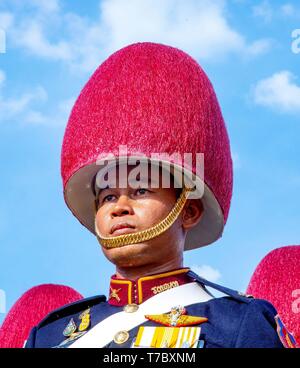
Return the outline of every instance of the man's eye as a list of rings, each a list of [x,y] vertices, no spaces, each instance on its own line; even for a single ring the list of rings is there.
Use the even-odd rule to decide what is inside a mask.
[[[136,190],[136,193],[139,194],[145,194],[150,191],[144,188],[140,188]]]
[[[102,202],[111,201],[115,196],[111,194],[112,195],[108,195],[103,198]]]

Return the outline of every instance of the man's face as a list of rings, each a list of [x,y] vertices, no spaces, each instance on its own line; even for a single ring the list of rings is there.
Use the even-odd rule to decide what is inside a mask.
[[[103,237],[110,237],[132,233],[148,229],[158,223],[166,217],[176,203],[178,192],[174,187],[166,188],[162,187],[160,174],[159,188],[153,188],[140,185],[140,187],[135,189],[130,187],[124,188],[107,188],[100,191],[98,198],[98,210],[96,216],[96,222],[98,230]],[[128,245],[118,248],[107,249],[102,247],[105,256],[118,267],[136,267],[148,265],[150,267],[169,260],[177,256],[182,259],[184,240],[184,232],[181,221],[181,216],[180,216],[170,228],[160,235],[146,242]],[[128,174],[133,167],[128,166]]]

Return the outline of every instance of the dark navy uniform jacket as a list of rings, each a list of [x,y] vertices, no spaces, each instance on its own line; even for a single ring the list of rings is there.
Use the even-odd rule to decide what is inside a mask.
[[[268,301],[248,297],[236,291],[221,286],[208,281],[200,277],[190,270],[189,275],[196,281],[200,283],[203,287],[207,286],[215,289],[227,295],[227,296],[212,299],[208,301],[186,306],[187,314],[195,316],[204,316],[208,318],[207,322],[201,324],[201,331],[200,340],[204,340],[204,348],[284,348],[276,331],[276,323],[274,318],[277,313],[273,306]],[[110,305],[106,300],[105,296],[101,295],[81,300],[63,307],[52,312],[35,327],[32,330],[25,346],[27,348],[45,348],[56,347],[64,340],[63,331],[71,318],[78,319],[79,315],[85,310],[90,308],[91,322],[91,328],[104,319],[113,314],[122,311],[122,308]],[[136,337],[140,326],[157,326],[156,322],[148,321],[129,331],[129,339],[123,344],[117,344],[113,341],[104,346],[110,348],[129,348]]]

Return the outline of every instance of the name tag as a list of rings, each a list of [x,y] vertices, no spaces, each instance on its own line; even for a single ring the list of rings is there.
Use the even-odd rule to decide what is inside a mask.
[[[137,337],[134,341],[131,346],[133,348],[197,348],[201,331],[201,327],[155,327],[141,326],[138,331]]]

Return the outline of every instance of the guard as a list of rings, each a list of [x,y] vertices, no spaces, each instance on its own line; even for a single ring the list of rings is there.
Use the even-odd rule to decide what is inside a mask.
[[[75,217],[96,236],[106,258],[117,267],[108,287],[108,299],[102,295],[75,302],[53,312],[31,331],[26,347],[45,347],[66,348],[89,347],[99,348],[108,347],[196,348],[255,347],[283,348],[276,329],[276,311],[271,304],[205,280],[183,265],[183,252],[211,244],[221,237],[228,216],[232,192],[232,163],[228,135],[214,90],[208,78],[197,62],[181,50],[166,45],[146,42],[130,45],[116,52],[100,65],[82,90],[72,110],[64,136],[61,165],[65,202]],[[222,291],[224,297],[213,297],[214,290]]]

